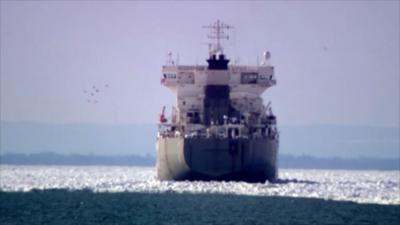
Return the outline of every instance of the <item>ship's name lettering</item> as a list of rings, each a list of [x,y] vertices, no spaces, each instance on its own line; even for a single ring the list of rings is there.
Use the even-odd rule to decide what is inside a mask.
[[[241,76],[241,83],[246,84],[254,84],[258,83],[258,80],[272,80],[272,75],[268,74],[261,74],[254,72],[249,72],[247,73],[242,73]]]
[[[164,73],[163,76],[164,78],[171,79],[176,79],[176,74],[174,73]]]
[[[262,74],[260,74],[259,77],[259,79],[263,80],[272,79],[272,75]]]

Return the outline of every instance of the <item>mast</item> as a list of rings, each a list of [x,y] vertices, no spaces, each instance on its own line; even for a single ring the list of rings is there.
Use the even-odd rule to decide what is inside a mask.
[[[223,49],[221,45],[220,40],[224,39],[229,40],[229,35],[224,32],[224,30],[228,30],[234,28],[233,26],[223,23],[219,20],[216,21],[216,22],[212,24],[207,26],[203,26],[203,28],[207,28],[210,29],[210,33],[208,34],[208,38],[211,39],[215,39],[217,43],[213,43],[213,48],[209,48],[209,51],[210,55],[213,55],[217,53],[223,54]]]

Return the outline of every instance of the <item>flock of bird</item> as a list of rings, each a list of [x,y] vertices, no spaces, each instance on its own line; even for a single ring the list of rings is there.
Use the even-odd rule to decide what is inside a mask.
[[[83,92],[86,98],[87,103],[92,103],[96,104],[99,103],[98,97],[102,90],[102,88],[108,88],[109,86],[108,84],[104,84],[106,85],[100,87],[95,85],[91,86],[93,87],[88,89],[83,90]]]

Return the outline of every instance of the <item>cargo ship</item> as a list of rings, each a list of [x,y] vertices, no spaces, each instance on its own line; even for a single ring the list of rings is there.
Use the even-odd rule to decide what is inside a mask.
[[[169,117],[165,114],[165,105],[159,117],[156,149],[157,153],[156,169],[158,180],[207,180],[261,182],[276,180],[278,172],[277,165],[277,160],[279,141],[279,134],[276,117],[272,112],[270,103],[265,104],[261,95],[269,88],[276,85],[274,67],[270,65],[270,54],[267,50],[263,54],[262,60],[255,65],[242,65],[235,63],[231,65],[229,60],[224,53],[221,41],[229,38],[228,31],[234,27],[218,21],[204,27],[210,30],[208,38],[212,40],[208,47],[209,55],[205,65],[181,65],[172,59],[172,52],[168,53],[166,65],[162,66],[161,84],[171,90],[176,96],[176,106],[173,106]]]

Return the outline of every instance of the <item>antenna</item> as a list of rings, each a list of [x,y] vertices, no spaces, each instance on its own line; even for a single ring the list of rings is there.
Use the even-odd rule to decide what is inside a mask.
[[[175,63],[172,57],[172,52],[170,51],[167,52],[167,57],[166,64],[169,65],[174,65]]]
[[[208,36],[209,39],[216,39],[216,44],[215,42],[213,48],[209,48],[210,54],[214,53],[214,54],[218,52],[223,53],[223,49],[220,43],[220,40],[223,39],[229,40],[229,35],[228,35],[224,32],[225,28],[227,30],[234,28],[233,26],[222,23],[220,20],[217,20],[216,22],[212,24],[207,26],[203,26],[203,28],[206,28],[210,29],[210,32]]]

